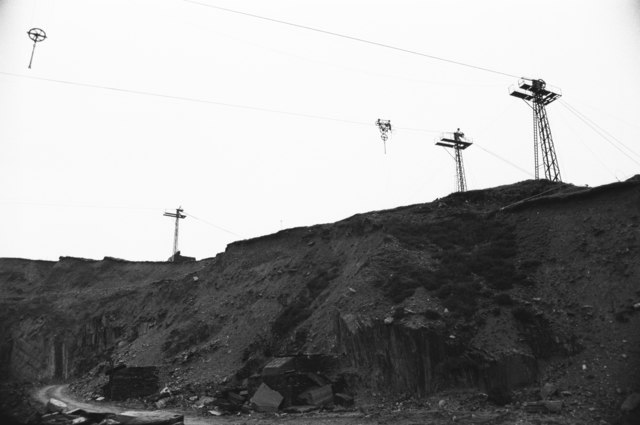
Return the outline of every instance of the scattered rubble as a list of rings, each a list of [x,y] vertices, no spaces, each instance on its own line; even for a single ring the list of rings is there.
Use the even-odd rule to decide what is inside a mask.
[[[46,406],[55,406],[56,410],[45,414],[31,422],[43,425],[184,425],[184,416],[180,414],[158,411],[127,411],[119,413],[112,413],[91,411],[83,409],[79,409],[69,410],[63,402],[52,398]]]
[[[156,393],[159,387],[158,374],[158,368],[154,366],[144,367],[128,367],[122,365],[106,372],[109,377],[109,381],[103,388],[104,394],[112,400],[124,400],[130,398],[142,397]]]

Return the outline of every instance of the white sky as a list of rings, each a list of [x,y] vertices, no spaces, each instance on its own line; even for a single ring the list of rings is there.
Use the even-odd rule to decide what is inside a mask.
[[[533,167],[531,109],[507,93],[517,79],[230,13],[180,0],[0,0],[0,257],[56,259],[61,255],[101,258],[106,255],[135,260],[164,260],[172,253],[173,221],[161,214],[180,205],[193,216],[181,221],[180,248],[184,254],[201,258],[216,255],[231,241],[271,233],[284,228],[335,221],[357,213],[429,201],[455,190],[453,159],[433,142],[438,132],[460,128],[477,143],[464,152],[468,189],[485,188],[531,178]],[[564,182],[598,185],[640,174],[640,0],[444,0],[438,1],[336,0],[196,0],[203,3],[226,7],[409,49],[520,76],[540,78],[563,90],[562,100],[579,110],[634,152],[625,154],[588,128],[559,101],[547,107]],[[46,81],[56,80],[327,117],[338,120],[317,119]],[[32,70],[27,69],[32,44],[25,32],[32,27],[42,27],[50,38],[37,45]],[[388,141],[386,156],[374,120],[388,118],[397,129]],[[527,173],[487,153],[499,154]]]

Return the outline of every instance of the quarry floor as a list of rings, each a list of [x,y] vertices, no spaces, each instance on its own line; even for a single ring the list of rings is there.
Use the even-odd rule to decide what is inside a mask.
[[[335,412],[317,412],[302,414],[289,414],[285,413],[273,414],[256,413],[249,415],[225,416],[221,417],[196,415],[191,411],[165,410],[169,412],[183,414],[185,425],[225,424],[234,425],[269,425],[273,424],[310,425],[357,425],[361,424],[372,425],[398,424],[403,425],[441,425],[454,423],[467,424],[489,424],[548,425],[600,424],[607,423],[594,414],[585,404],[578,409],[566,410],[558,414],[527,413],[517,406],[499,408],[486,405],[478,408],[477,393],[462,392],[440,394],[428,401],[436,408],[428,408],[401,403],[369,405],[362,406],[351,411]],[[65,402],[71,409],[80,408],[88,411],[117,413],[132,409],[131,405],[102,402],[88,402],[80,400],[68,391],[68,385],[46,385],[33,391],[32,398],[43,407],[51,397]],[[475,410],[464,410],[463,405],[473,408]]]

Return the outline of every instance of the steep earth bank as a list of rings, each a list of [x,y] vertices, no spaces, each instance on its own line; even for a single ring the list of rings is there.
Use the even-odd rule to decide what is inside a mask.
[[[512,402],[515,388],[548,383],[590,404],[590,417],[612,418],[627,394],[640,390],[640,179],[591,189],[540,181],[527,181],[497,188],[454,194],[430,203],[358,215],[336,223],[284,230],[273,235],[230,244],[225,252],[213,258],[187,263],[130,262],[109,258],[100,261],[63,257],[55,262],[0,258],[0,375],[3,380],[66,381],[83,377],[88,388],[96,388],[104,371],[117,364],[159,367],[162,385],[174,388],[212,388],[242,380],[259,371],[273,356],[311,354],[326,360],[322,372],[343,390],[364,401],[374,397],[426,397],[436,392],[458,388],[476,388],[500,404]]]

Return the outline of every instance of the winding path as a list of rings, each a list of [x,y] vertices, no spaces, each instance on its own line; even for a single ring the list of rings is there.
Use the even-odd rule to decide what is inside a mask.
[[[33,398],[39,402],[46,405],[50,398],[54,398],[66,403],[70,410],[78,408],[93,412],[106,413],[120,413],[131,410],[109,403],[89,403],[77,400],[68,391],[68,385],[49,385],[37,389],[33,394]],[[220,420],[214,417],[208,418],[184,415],[184,421],[185,425],[197,425],[228,424],[231,422],[227,420]],[[165,412],[182,414],[184,413],[166,410]]]
[[[184,414],[184,425],[226,425],[245,424],[266,425],[288,423],[292,425],[305,425],[309,424],[318,425],[357,425],[365,423],[370,425],[376,421],[362,419],[360,413],[329,414],[313,415],[290,415],[279,417],[256,415],[245,416],[205,417],[187,415],[182,412],[167,410],[162,412]],[[37,389],[32,395],[34,399],[43,404],[47,403],[50,398],[54,398],[64,402],[71,409],[81,408],[88,411],[106,413],[120,413],[131,410],[109,403],[89,403],[78,400],[68,392],[68,385],[49,385]]]

